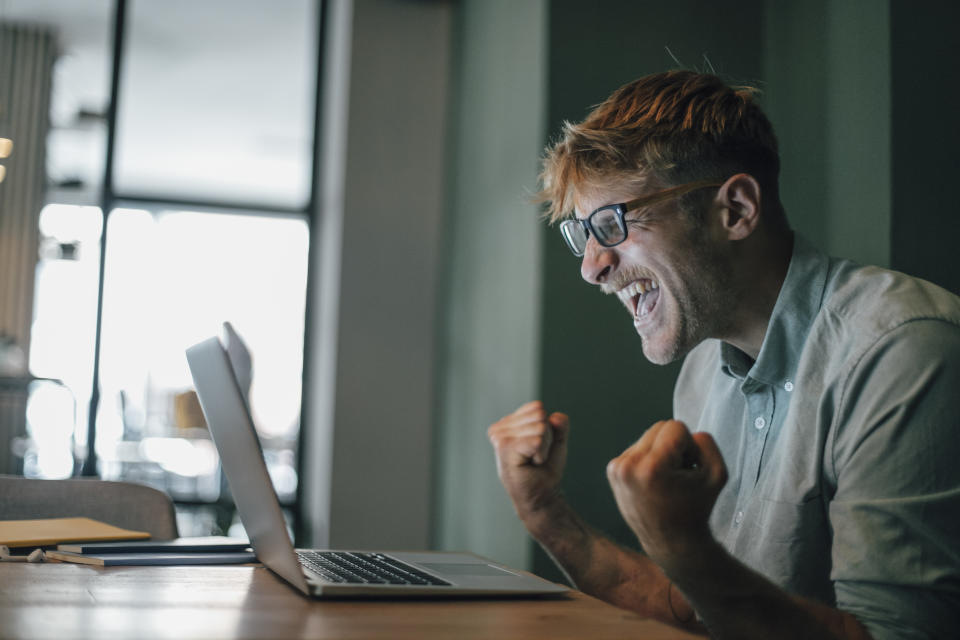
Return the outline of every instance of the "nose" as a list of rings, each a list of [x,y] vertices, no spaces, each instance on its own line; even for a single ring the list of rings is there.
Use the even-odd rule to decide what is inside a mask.
[[[607,282],[616,268],[618,261],[617,254],[614,248],[601,246],[594,238],[589,237],[581,263],[581,275],[588,283],[599,285]]]

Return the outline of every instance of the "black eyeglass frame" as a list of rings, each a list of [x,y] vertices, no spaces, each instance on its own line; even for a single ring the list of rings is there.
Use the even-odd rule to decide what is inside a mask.
[[[678,197],[699,189],[722,186],[722,182],[704,180],[679,185],[623,203],[612,204],[600,207],[592,212],[585,218],[571,218],[560,223],[560,230],[565,242],[570,250],[578,257],[583,256],[590,236],[594,237],[601,246],[608,247],[617,246],[626,240],[628,233],[624,216],[631,211]],[[596,232],[592,223],[595,216],[611,209],[615,215],[616,223],[622,237],[616,241],[608,242],[602,239]],[[578,225],[582,228],[586,237],[583,250],[578,250],[571,239],[571,231]]]

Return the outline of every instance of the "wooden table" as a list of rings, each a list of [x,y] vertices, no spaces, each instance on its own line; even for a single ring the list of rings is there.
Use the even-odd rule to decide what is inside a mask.
[[[263,567],[250,565],[223,567],[118,567],[104,568],[67,564],[0,563],[0,638],[36,639],[95,638],[99,639],[160,638],[377,638],[406,639],[449,638],[453,639],[618,638],[677,640],[695,637],[655,622],[643,619],[578,592],[552,599],[498,600],[432,600],[320,601],[306,599]]]

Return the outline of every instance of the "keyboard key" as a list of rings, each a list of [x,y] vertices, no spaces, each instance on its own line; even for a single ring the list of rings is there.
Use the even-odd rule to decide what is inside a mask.
[[[326,580],[339,583],[360,584],[399,584],[449,586],[448,582],[439,579],[412,566],[380,553],[363,552],[305,551],[297,551],[298,555],[303,565]]]

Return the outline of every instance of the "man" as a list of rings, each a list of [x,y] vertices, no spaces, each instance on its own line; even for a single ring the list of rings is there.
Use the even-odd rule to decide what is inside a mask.
[[[674,419],[656,423],[606,468],[622,516],[637,536],[643,553],[620,547],[587,526],[565,502],[559,488],[566,451],[568,417],[530,401],[489,428],[500,477],[526,527],[580,589],[615,604],[687,629],[729,638],[960,638],[960,299],[933,285],[893,272],[829,258],[792,234],[778,195],[779,158],[773,130],[747,89],[732,89],[713,76],[679,71],[645,77],[620,89],[579,124],[565,124],[562,139],[548,150],[542,180],[552,222],[565,219],[559,227],[570,249],[582,259],[582,276],[625,303],[648,359],[662,364],[686,356],[674,395]]]

